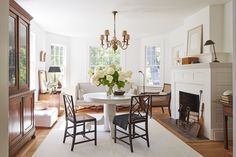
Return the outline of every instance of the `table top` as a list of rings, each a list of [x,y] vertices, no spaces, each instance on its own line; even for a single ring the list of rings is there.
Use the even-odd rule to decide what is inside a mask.
[[[112,96],[107,96],[105,92],[99,92],[95,93],[88,93],[83,95],[84,100],[88,102],[94,102],[99,103],[112,104],[129,103],[130,103],[131,97],[131,96],[135,96],[134,95],[127,93],[126,93],[122,96],[118,96],[110,95]]]

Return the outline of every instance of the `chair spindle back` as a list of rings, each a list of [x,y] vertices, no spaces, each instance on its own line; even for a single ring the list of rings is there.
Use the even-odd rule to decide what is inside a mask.
[[[65,118],[72,117],[75,122],[76,120],[76,118],[74,106],[73,99],[72,95],[63,94],[64,103],[65,109]]]

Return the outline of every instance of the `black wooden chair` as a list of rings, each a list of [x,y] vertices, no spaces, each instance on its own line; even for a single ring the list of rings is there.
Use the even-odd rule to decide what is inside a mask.
[[[76,144],[78,144],[91,141],[94,141],[94,144],[97,145],[97,131],[96,118],[93,117],[89,115],[83,113],[79,114],[75,114],[75,111],[73,102],[73,98],[71,95],[63,94],[64,103],[65,109],[65,117],[66,123],[64,136],[63,141],[63,143],[65,143],[66,137],[72,137],[73,140],[72,141],[71,151],[73,151],[75,143]],[[85,126],[86,122],[93,122],[94,124],[94,129],[92,130],[86,130]],[[81,135],[83,136],[85,140],[77,142],[75,141],[76,137],[76,135]],[[85,135],[89,133],[94,133],[94,138],[90,138]],[[82,126],[82,131],[77,131],[77,127],[80,126]],[[67,130],[72,129],[73,129],[72,133]],[[73,125],[68,125],[69,123]]]
[[[147,143],[148,148],[149,147],[149,143],[148,126],[148,113],[150,100],[150,96],[148,95],[140,95],[138,96],[132,96],[131,99],[131,103],[129,113],[120,115],[116,115],[113,120],[113,124],[115,125],[114,136],[114,143],[115,141],[115,144],[117,139],[129,145],[130,145],[131,152],[133,152],[133,148],[132,139],[139,138],[139,137],[144,139]],[[123,134],[125,136],[117,137],[117,136],[117,131]],[[139,126],[141,125],[136,125],[139,123],[145,123],[145,126],[143,127]],[[142,134],[138,134],[136,131],[136,128],[139,129]],[[125,138],[129,138],[129,142],[127,142],[123,139]],[[121,128],[124,130],[121,130],[116,127],[119,126],[119,128]],[[128,132],[126,131],[122,131],[127,129],[128,126]]]

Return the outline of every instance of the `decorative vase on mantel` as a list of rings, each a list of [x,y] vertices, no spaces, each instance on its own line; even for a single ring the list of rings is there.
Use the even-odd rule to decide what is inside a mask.
[[[107,96],[111,96],[113,93],[113,86],[106,86],[107,88],[106,87],[106,92]]]

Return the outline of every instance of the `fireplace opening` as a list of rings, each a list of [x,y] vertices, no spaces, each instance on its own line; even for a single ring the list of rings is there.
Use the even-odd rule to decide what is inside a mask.
[[[178,126],[182,127],[192,136],[197,137],[199,134],[200,129],[201,125],[199,122],[200,120],[200,115],[199,111],[202,92],[202,90],[199,90],[200,94],[198,95],[181,91],[179,91],[179,110],[178,108],[179,114],[179,119],[176,120],[176,124],[178,124]],[[201,113],[203,112],[202,110]]]
[[[192,112],[199,113],[199,108],[200,102],[199,95],[194,94],[181,91],[179,91],[179,104],[182,105],[183,108],[189,107],[191,113]]]

